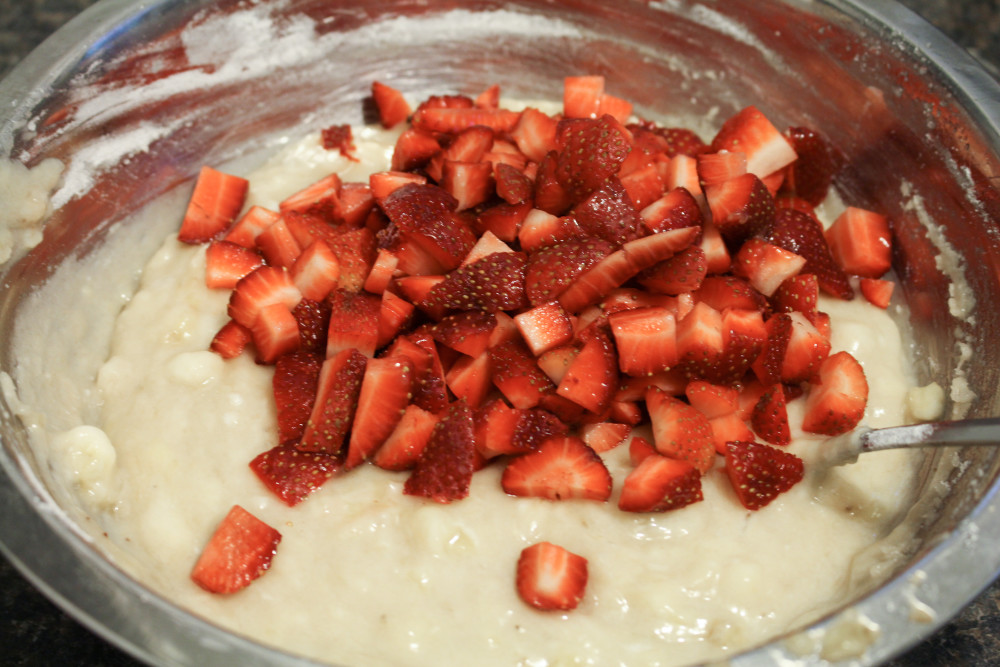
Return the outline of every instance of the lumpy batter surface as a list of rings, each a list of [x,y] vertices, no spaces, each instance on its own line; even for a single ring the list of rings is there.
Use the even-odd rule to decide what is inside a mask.
[[[204,248],[181,245],[171,233],[143,270],[138,290],[117,317],[110,348],[96,375],[98,427],[67,428],[47,438],[55,469],[74,486],[85,508],[109,531],[110,550],[124,567],[161,594],[217,624],[294,653],[344,665],[676,665],[720,657],[812,621],[870,583],[867,571],[855,571],[857,556],[879,541],[890,562],[904,547],[891,532],[904,518],[914,488],[914,457],[898,451],[867,455],[856,464],[826,471],[810,466],[823,439],[798,432],[802,400],[788,405],[795,438],[789,450],[806,460],[807,478],[759,512],[748,512],[737,501],[720,463],[703,478],[705,501],[663,514],[635,515],[617,510],[618,485],[630,468],[627,446],[603,454],[617,486],[609,502],[535,500],[507,496],[500,487],[500,465],[476,473],[468,499],[445,506],[402,494],[406,473],[388,473],[368,464],[333,480],[295,508],[288,508],[262,486],[246,464],[276,442],[270,368],[256,365],[248,354],[226,362],[206,349],[225,320],[229,291],[210,292],[204,285]],[[833,316],[833,350],[848,350],[863,363],[871,388],[865,423],[875,427],[905,423],[908,378],[901,335],[889,315],[858,298],[851,302],[825,300],[820,307]],[[189,578],[189,571],[215,527],[233,504],[240,504],[284,535],[271,569],[247,589],[228,598],[203,592]],[[251,202],[274,208],[283,197],[335,170],[348,182],[387,167],[392,140],[373,132],[357,133],[364,167],[322,150],[315,136],[289,147],[251,175]],[[514,585],[514,566],[523,547],[545,539],[588,558],[590,575],[586,596],[576,611],[566,614],[534,612],[519,599]]]

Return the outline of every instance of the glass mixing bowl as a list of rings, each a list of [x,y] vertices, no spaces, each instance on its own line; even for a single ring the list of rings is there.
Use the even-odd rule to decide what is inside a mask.
[[[258,25],[259,7],[241,2],[104,0],[64,27],[21,63],[0,86],[2,153],[28,165],[53,157],[67,165],[39,244],[4,265],[0,301],[0,368],[14,375],[18,362],[9,340],[25,298],[62,262],[90,253],[119,222],[155,197],[189,182],[202,163],[221,163],[277,144],[281,137],[339,122],[364,122],[368,82],[377,78],[417,98],[448,83],[457,92],[475,92],[495,82],[511,97],[543,97],[571,73],[605,74],[640,112],[670,104],[672,113],[726,116],[753,102],[778,124],[820,126],[844,155],[836,187],[850,203],[887,212],[894,223],[896,272],[910,307],[915,369],[920,380],[952,388],[951,415],[990,416],[998,413],[1000,311],[992,308],[1000,293],[1000,88],[973,60],[899,5],[882,0],[732,0],[713,2],[538,0],[448,2],[405,0],[290,0],[272,3],[270,22]],[[29,445],[28,428],[10,400],[0,402],[0,537],[5,555],[48,596],[96,632],[143,660],[159,664],[295,664],[298,660],[231,634],[170,604],[112,565],[79,527],[67,494]],[[923,492],[947,483],[946,501],[929,508],[919,503],[918,546],[906,565],[879,587],[815,624],[731,659],[732,665],[817,664],[836,656],[824,652],[824,638],[853,631],[862,641],[852,664],[875,664],[896,655],[931,633],[993,580],[1000,567],[1000,520],[996,495],[999,456],[990,448],[928,454],[922,468]],[[199,26],[225,15],[233,32],[199,35]],[[943,247],[954,251],[954,262],[941,261]]]

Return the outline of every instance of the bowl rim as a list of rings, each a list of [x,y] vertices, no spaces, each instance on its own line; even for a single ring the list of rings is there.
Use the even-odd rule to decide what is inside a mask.
[[[179,607],[151,591],[106,559],[71,525],[31,473],[4,449],[0,455],[0,531],[0,551],[27,580],[68,614],[102,638],[144,662],[171,664],[230,664],[235,656],[245,665],[287,664],[312,665],[320,664],[249,640]],[[729,658],[729,664],[744,667],[772,664],[789,658],[786,639],[801,633],[819,636],[845,621],[864,617],[888,631],[912,624],[910,609],[886,606],[885,599],[907,600],[925,579],[946,581],[947,603],[939,596],[946,591],[921,590],[921,601],[937,611],[918,632],[895,633],[909,640],[890,645],[876,640],[861,660],[864,665],[885,660],[900,654],[933,634],[1000,575],[1000,553],[977,538],[983,533],[1000,536],[1000,482],[994,480],[987,492],[953,532],[900,573],[850,607],[798,631]],[[918,15],[893,0],[790,0],[793,4],[829,7],[860,23],[865,30],[891,38],[894,45],[933,72],[977,124],[989,144],[1000,154],[1000,85],[975,58]],[[24,128],[37,104],[53,91],[61,73],[73,70],[107,39],[171,0],[136,3],[131,0],[99,0],[58,29],[12,69],[0,83],[0,99],[14,100],[0,126],[0,151],[10,156],[16,134]],[[113,607],[122,601],[118,591],[126,591],[132,598],[129,603],[161,637],[154,636],[130,625],[124,633]],[[67,547],[77,556],[69,572],[62,563],[36,557],[40,553],[57,553]],[[80,576],[94,575],[93,585],[81,589]],[[197,0],[182,0],[184,5],[199,6]],[[4,404],[4,420],[14,419]]]

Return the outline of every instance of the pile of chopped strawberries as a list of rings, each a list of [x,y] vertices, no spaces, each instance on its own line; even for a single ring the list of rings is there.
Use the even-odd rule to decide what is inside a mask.
[[[403,493],[443,503],[459,501],[469,493],[471,478],[484,466],[503,466],[502,487],[510,495],[606,502],[618,486],[618,512],[664,512],[702,500],[701,479],[722,465],[741,504],[757,511],[803,478],[803,461],[783,448],[791,442],[786,401],[805,400],[803,431],[834,436],[856,427],[864,412],[869,389],[862,368],[848,352],[831,353],[829,316],[818,309],[819,293],[850,300],[857,289],[879,308],[889,304],[890,230],[885,216],[850,207],[825,231],[814,213],[836,170],[835,153],[818,131],[794,126],[783,133],[752,105],[730,117],[708,144],[690,130],[633,120],[631,103],[605,92],[603,77],[567,77],[562,115],[504,109],[495,85],[475,99],[455,94],[428,98],[413,110],[399,91],[375,82],[372,93],[385,127],[408,122],[397,141],[390,171],[373,174],[367,183],[345,183],[334,173],[283,201],[277,211],[244,206],[248,181],[204,167],[179,234],[180,241],[207,245],[207,286],[232,291],[226,323],[211,348],[227,359],[244,353],[274,367],[273,386],[278,418],[278,443],[249,463],[262,482],[290,506],[361,464],[408,472]],[[581,596],[542,595],[537,590],[547,568],[571,570],[579,583],[579,563],[556,565],[560,547],[549,545],[523,556],[517,579],[523,598],[539,608],[572,609]],[[624,479],[613,479],[600,454],[627,445],[634,467]],[[324,131],[326,146],[352,156],[350,127]]]

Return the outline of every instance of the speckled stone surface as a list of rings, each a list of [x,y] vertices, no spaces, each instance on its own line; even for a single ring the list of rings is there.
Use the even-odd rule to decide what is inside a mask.
[[[0,557],[0,664],[6,667],[44,665],[86,665],[94,667],[126,667],[140,664],[91,632],[61,611],[33,587],[4,559]],[[985,667],[1000,664],[1000,584],[995,584],[929,640],[888,664],[892,667]],[[982,62],[994,73],[1000,73],[1000,2],[996,0],[901,0],[903,4],[929,21]],[[0,75],[4,74],[35,46],[60,26],[91,4],[93,0],[0,0]]]

